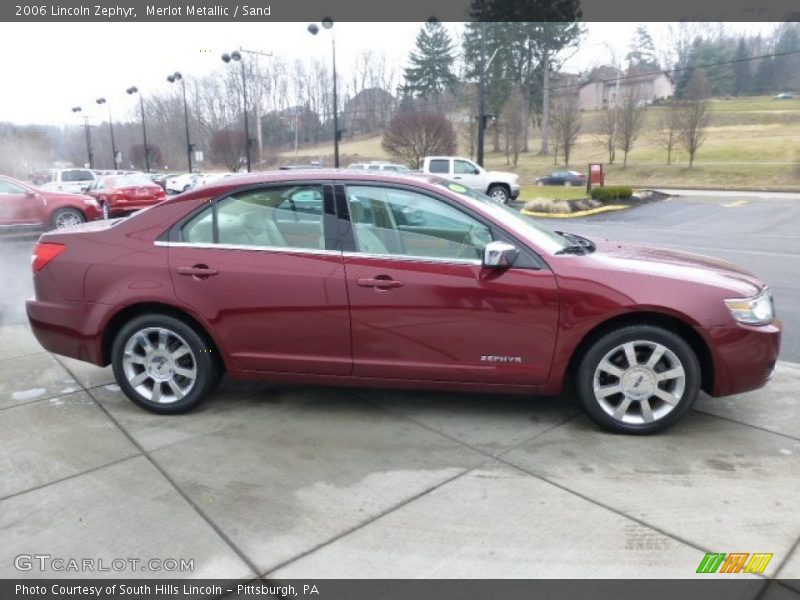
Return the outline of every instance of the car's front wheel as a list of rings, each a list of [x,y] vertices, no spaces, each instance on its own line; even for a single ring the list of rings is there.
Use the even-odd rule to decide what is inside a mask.
[[[490,187],[488,191],[488,195],[496,201],[502,204],[507,204],[509,200],[509,195],[508,191],[504,186],[500,185],[495,185]]]
[[[53,215],[51,221],[51,225],[53,229],[61,229],[83,223],[87,220],[86,219],[82,212],[77,209],[68,207],[57,210]]]
[[[577,373],[577,387],[581,401],[590,417],[603,428],[614,432],[644,434],[662,431],[677,421],[691,409],[700,389],[701,373],[698,360],[690,345],[681,337],[670,330],[650,325],[631,325],[608,333],[596,340],[580,361]]]
[[[125,394],[136,404],[152,412],[163,414],[175,414],[187,411],[199,404],[217,387],[221,374],[218,359],[205,335],[180,320],[168,315],[154,314],[134,318],[121,329],[115,338],[112,348],[112,365],[116,380]]]

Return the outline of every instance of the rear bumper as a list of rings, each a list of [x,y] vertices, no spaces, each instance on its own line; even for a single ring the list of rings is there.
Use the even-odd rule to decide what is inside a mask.
[[[42,346],[50,352],[103,366],[107,364],[102,357],[102,335],[99,325],[103,313],[108,307],[100,305],[72,302],[49,303],[31,299],[26,302],[26,310],[33,334]]]
[[[731,326],[708,328],[704,332],[711,348],[714,361],[714,383],[711,395],[716,397],[746,392],[763,387],[772,375],[779,355],[781,336],[781,323],[777,320],[768,325],[756,326],[735,325]]]

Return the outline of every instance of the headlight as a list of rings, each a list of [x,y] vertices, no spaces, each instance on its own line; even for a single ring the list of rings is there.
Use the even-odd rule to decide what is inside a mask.
[[[740,323],[758,325],[769,323],[774,317],[774,306],[771,292],[765,290],[760,294],[754,298],[744,299],[728,299],[724,301],[731,312],[734,319]]]

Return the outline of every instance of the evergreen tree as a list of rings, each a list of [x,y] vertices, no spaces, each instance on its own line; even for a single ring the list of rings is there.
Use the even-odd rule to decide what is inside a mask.
[[[776,33],[778,37],[774,52],[779,55],[774,58],[774,71],[776,79],[773,84],[781,89],[775,91],[783,91],[795,89],[800,85],[800,26],[796,23],[786,23],[779,27]]]
[[[647,70],[657,70],[659,66],[658,60],[656,55],[654,43],[650,34],[645,26],[638,26],[631,41],[630,50],[626,57],[629,67],[635,67]]]
[[[776,85],[776,81],[775,58],[767,57],[760,60],[755,72],[753,89],[756,93],[767,94],[772,93]]]
[[[733,74],[734,78],[733,87],[733,92],[734,96],[738,96],[749,93],[751,89],[751,63],[748,59],[750,55],[749,50],[744,38],[740,38],[738,42],[736,51],[734,57],[735,62],[733,68]]]
[[[409,58],[410,65],[404,72],[407,90],[411,93],[426,98],[438,99],[443,92],[452,87],[456,80],[452,70],[454,61],[453,44],[449,34],[444,26],[439,21],[429,21],[421,29],[416,38],[416,49],[412,51]]]

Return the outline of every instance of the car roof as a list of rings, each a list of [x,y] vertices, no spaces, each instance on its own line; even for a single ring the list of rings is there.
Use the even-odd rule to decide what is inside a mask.
[[[175,198],[179,199],[183,197],[190,198],[209,195],[209,192],[220,193],[243,186],[300,181],[317,180],[350,181],[405,184],[412,183],[417,184],[421,182],[429,184],[436,184],[445,180],[439,177],[419,172],[375,171],[322,168],[311,168],[303,170],[299,169],[266,171],[247,174],[239,174],[216,181],[208,185]]]

